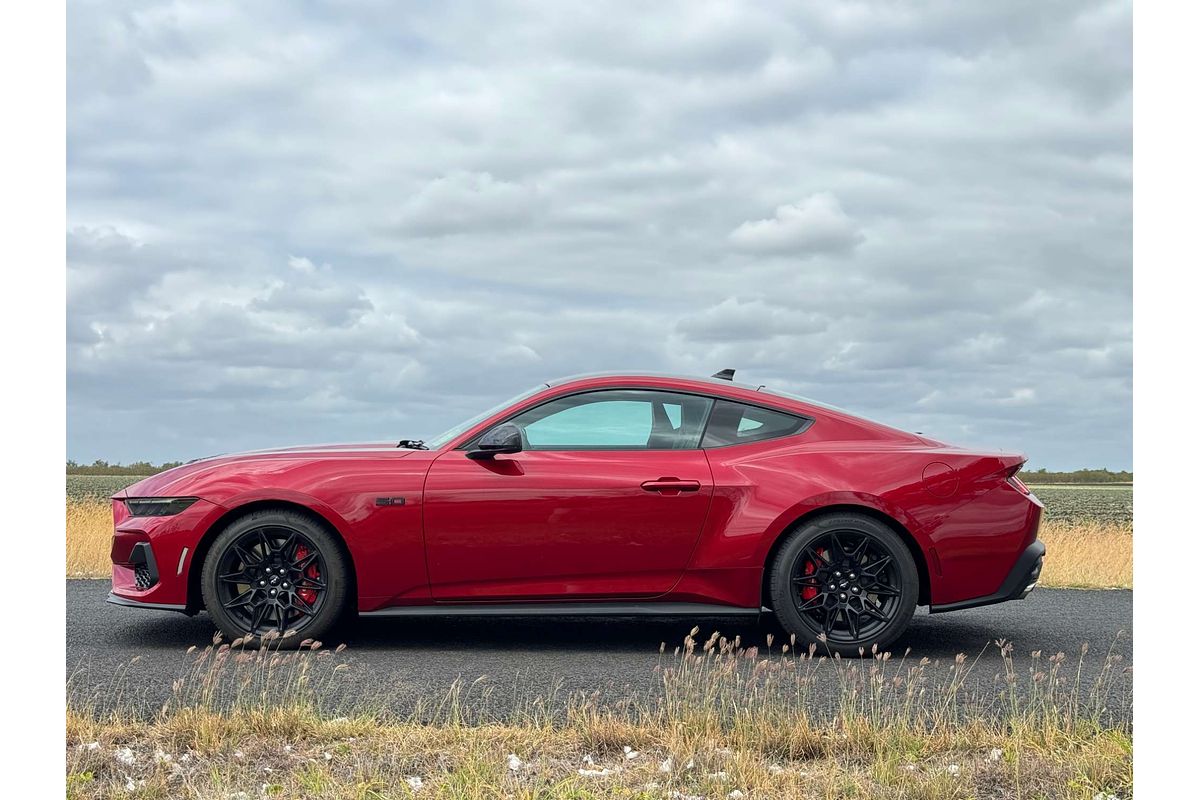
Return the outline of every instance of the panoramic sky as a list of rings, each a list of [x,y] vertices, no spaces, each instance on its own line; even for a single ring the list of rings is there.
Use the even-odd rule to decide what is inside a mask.
[[[1131,15],[1129,2],[897,2],[679,3],[106,2],[68,4],[67,457],[80,461],[177,460],[281,444],[425,437],[550,377],[627,368],[704,375],[733,366],[740,380],[797,392],[954,443],[1023,450],[1034,468],[1131,467]]]

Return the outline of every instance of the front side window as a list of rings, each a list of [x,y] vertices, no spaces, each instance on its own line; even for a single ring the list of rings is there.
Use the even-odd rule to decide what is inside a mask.
[[[766,440],[798,433],[806,428],[811,420],[782,412],[719,399],[713,408],[702,446],[708,448]]]
[[[528,450],[614,449],[623,450],[644,449],[651,450],[694,449],[698,447],[705,421],[713,400],[705,397],[646,390],[607,390],[563,397],[524,412],[510,421],[521,430]]]

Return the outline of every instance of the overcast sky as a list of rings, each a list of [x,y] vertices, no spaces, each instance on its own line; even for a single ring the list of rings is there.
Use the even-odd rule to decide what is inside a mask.
[[[105,2],[68,4],[68,457],[81,461],[177,460],[279,444],[426,437],[548,377],[629,368],[704,374],[735,366],[739,379],[797,392],[956,443],[1022,449],[1035,467],[1131,466],[1131,15],[1129,2],[537,3]]]

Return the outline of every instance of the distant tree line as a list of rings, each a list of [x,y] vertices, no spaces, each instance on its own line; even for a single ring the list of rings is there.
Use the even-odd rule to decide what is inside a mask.
[[[1107,469],[1082,469],[1069,472],[1053,472],[1043,468],[1036,470],[1024,470],[1019,473],[1020,479],[1026,483],[1045,484],[1100,483],[1133,483],[1133,472],[1125,471],[1111,471]]]
[[[97,458],[91,465],[82,465],[72,460],[66,461],[66,475],[151,475],[180,465],[184,462],[167,462],[157,465],[142,461],[136,462],[126,465],[110,463]]]

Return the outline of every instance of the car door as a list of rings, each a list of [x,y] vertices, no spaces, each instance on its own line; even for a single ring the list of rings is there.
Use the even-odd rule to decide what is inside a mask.
[[[468,459],[469,446],[439,455],[428,475],[425,488],[424,522],[430,583],[434,598],[446,601],[588,599],[652,597],[669,591],[681,577],[703,527],[713,491],[711,471],[699,442],[713,400],[708,397],[652,390],[608,389],[558,397],[507,420],[522,430],[522,452],[480,460]]]

